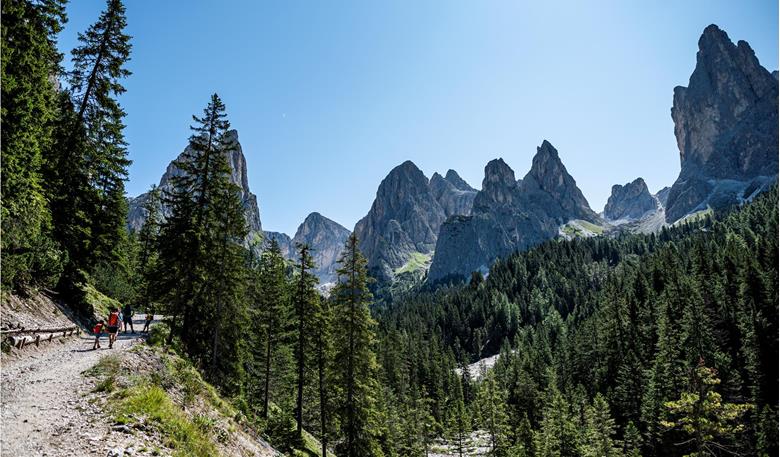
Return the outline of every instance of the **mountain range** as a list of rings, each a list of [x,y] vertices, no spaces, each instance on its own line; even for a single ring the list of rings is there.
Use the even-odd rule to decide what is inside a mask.
[[[604,210],[599,214],[593,211],[551,143],[545,139],[538,148],[528,171],[521,180],[501,157],[486,164],[481,190],[474,189],[453,170],[428,178],[411,160],[396,166],[380,183],[369,211],[353,228],[372,275],[381,281],[389,281],[407,272],[427,273],[428,282],[468,276],[474,271],[487,273],[494,260],[557,237],[589,236],[623,230],[651,232],[698,213],[748,201],[778,180],[778,72],[771,73],[761,66],[749,45],[741,40],[735,45],[724,31],[711,24],[700,37],[695,69],[687,87],[674,87],[671,113],[680,156],[681,172],[674,183],[652,195],[641,177],[623,185],[614,185]],[[350,230],[316,212],[308,215],[292,238],[284,233],[263,231],[256,196],[249,190],[245,160],[236,131],[229,132],[237,145],[229,155],[233,182],[239,185],[251,238],[276,239],[286,258],[296,259],[295,243],[307,243],[312,247],[318,268],[315,272],[322,283],[336,282],[335,265]],[[147,194],[130,199],[129,228],[138,231],[146,216],[142,208]],[[178,169],[175,165],[181,156],[170,163],[159,183],[164,190]]]

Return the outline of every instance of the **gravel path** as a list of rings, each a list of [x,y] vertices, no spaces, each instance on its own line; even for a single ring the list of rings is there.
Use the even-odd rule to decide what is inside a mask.
[[[0,376],[1,380],[0,401],[0,456],[77,456],[94,455],[105,456],[114,445],[106,440],[112,436],[111,425],[87,397],[94,384],[93,380],[85,378],[81,373],[93,366],[105,355],[125,351],[142,341],[140,333],[130,334],[121,333],[113,349],[108,349],[107,337],[101,338],[102,349],[92,350],[94,337],[87,334],[61,342],[52,342],[40,348],[23,352],[15,359],[5,356]],[[136,314],[133,319],[136,332],[141,330],[144,316]]]

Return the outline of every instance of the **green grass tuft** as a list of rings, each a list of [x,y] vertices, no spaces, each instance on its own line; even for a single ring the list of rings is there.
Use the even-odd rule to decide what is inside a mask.
[[[167,439],[167,445],[175,450],[174,456],[191,456],[195,457],[218,456],[218,452],[215,446],[208,438],[208,423],[203,420],[190,421],[183,411],[175,405],[164,390],[158,386],[141,384],[129,389],[123,393],[122,398],[117,408],[118,418],[145,417],[149,423],[155,424]]]

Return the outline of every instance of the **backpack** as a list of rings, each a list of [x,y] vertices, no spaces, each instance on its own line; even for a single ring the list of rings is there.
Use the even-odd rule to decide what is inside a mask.
[[[112,312],[109,316],[108,321],[108,325],[111,326],[117,326],[118,324],[118,320],[119,318],[118,313],[114,313]]]
[[[103,325],[102,323],[97,323],[93,329],[93,333],[95,334],[98,334],[102,332]]]

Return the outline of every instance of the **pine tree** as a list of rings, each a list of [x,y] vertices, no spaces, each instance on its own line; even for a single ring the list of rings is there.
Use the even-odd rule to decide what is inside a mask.
[[[494,456],[503,456],[507,454],[509,447],[509,437],[508,416],[506,410],[506,402],[505,393],[501,388],[497,380],[495,371],[491,370],[484,374],[479,387],[477,399],[482,419],[481,427],[486,430],[490,437],[490,450],[489,455]]]
[[[54,82],[59,75],[61,55],[57,51],[55,38],[66,20],[64,0],[9,0],[2,2],[2,105],[0,112],[2,183],[0,190],[0,218],[2,222],[2,289],[18,289],[24,285],[47,285],[57,281],[64,260],[58,246],[51,238],[51,215],[47,202],[42,171],[44,156],[51,148],[57,116],[57,102]]]
[[[85,33],[78,34],[81,45],[72,51],[73,70],[69,79],[71,93],[62,98],[60,124],[57,131],[55,144],[46,166],[50,200],[56,237],[69,252],[69,264],[66,270],[66,287],[83,280],[83,273],[89,273],[95,264],[101,261],[120,262],[122,253],[119,248],[126,233],[125,226],[127,211],[124,188],[129,162],[123,131],[125,113],[116,100],[125,90],[120,81],[131,74],[125,67],[130,55],[130,37],[123,32],[126,26],[125,9],[121,0],[107,0],[106,9]]]
[[[319,298],[315,288],[318,280],[311,272],[315,267],[309,245],[299,243],[296,247],[298,251],[299,259],[296,269],[297,273],[294,296],[295,310],[295,323],[297,334],[297,340],[295,354],[297,368],[295,417],[296,421],[296,435],[299,440],[303,437],[303,424],[304,390],[306,386],[306,371],[310,357],[309,350],[311,346],[311,334],[314,330],[312,320],[315,315]]]
[[[372,300],[372,296],[368,289],[367,261],[359,250],[357,238],[353,233],[348,239],[339,260],[338,281],[332,292],[335,320],[334,324],[335,348],[337,363],[335,377],[343,396],[339,408],[340,421],[343,440],[337,448],[339,454],[348,457],[374,456],[381,454],[376,438],[376,401],[374,397],[379,391],[377,379],[377,365],[374,349],[376,324],[371,315],[368,307]]]
[[[335,387],[332,381],[333,365],[334,361],[332,326],[333,318],[330,301],[318,298],[318,304],[314,318],[314,357],[316,362],[320,424],[320,437],[322,457],[327,457],[327,451],[330,438],[333,433],[333,404],[336,396],[334,391]]]

